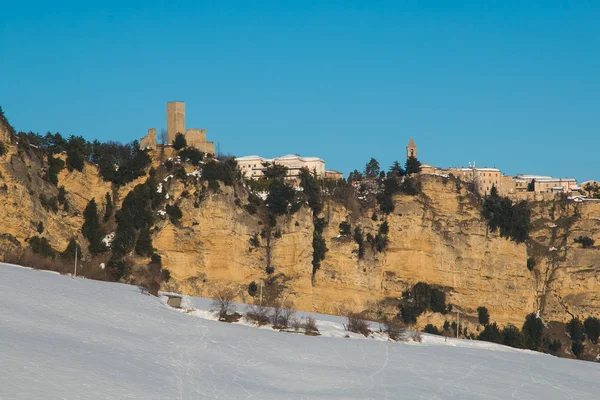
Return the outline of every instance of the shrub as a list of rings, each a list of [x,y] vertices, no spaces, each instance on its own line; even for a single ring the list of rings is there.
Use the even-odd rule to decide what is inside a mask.
[[[178,132],[176,135],[174,140],[172,144],[174,149],[176,150],[180,150],[185,147],[187,146],[187,141],[184,135],[183,134]]]
[[[430,307],[431,311],[444,314],[446,312],[445,293],[441,290],[432,286],[430,297]]]
[[[600,319],[593,317],[588,317],[584,322],[584,327],[585,333],[587,337],[592,343],[597,344],[600,336]]]
[[[269,265],[270,266],[266,266],[265,271],[268,275],[272,275],[275,271],[274,267]]]
[[[216,311],[220,320],[226,320],[228,315],[235,310],[235,305],[234,307],[233,301],[236,296],[236,293],[233,288],[229,287],[221,287],[216,290],[213,296],[212,307],[213,311]]]
[[[398,341],[404,339],[404,335],[406,331],[401,321],[397,318],[391,319],[386,318],[383,322],[384,331],[388,336],[391,340]]]
[[[344,221],[339,224],[339,231],[340,235],[345,236],[350,236],[351,234],[351,225],[346,221]]]
[[[50,154],[47,155],[48,167],[46,173],[46,180],[54,185],[58,185],[58,175],[65,165],[65,162],[59,158],[55,158]]]
[[[42,207],[48,211],[53,211],[51,212],[57,213],[58,211],[58,204],[57,197],[53,196],[51,197],[47,197],[42,193],[40,193],[39,197]]]
[[[105,207],[104,222],[107,222],[110,218],[113,212],[114,207],[113,204],[112,199],[108,191],[105,195]]]
[[[248,294],[253,297],[256,296],[258,290],[258,286],[255,281],[252,281],[248,286]]]
[[[529,271],[532,271],[536,265],[536,262],[534,258],[533,257],[529,257],[527,260],[527,267]]]
[[[81,248],[74,238],[71,238],[66,248],[60,255],[60,257],[66,260],[74,260],[75,258],[75,254],[77,253],[80,257],[82,253]]]
[[[489,313],[486,307],[482,306],[481,306],[477,308],[479,324],[484,325],[484,326],[488,324],[489,324]]]
[[[192,164],[196,166],[200,164],[200,163],[203,159],[204,155],[202,152],[195,148],[191,147],[187,147],[179,152],[179,155],[181,159],[182,160],[191,162]]]
[[[7,146],[3,143],[5,142],[0,141],[0,157],[1,157],[7,154],[8,150]]]
[[[77,170],[81,172],[83,171],[85,160],[88,159],[91,153],[91,148],[90,143],[86,141],[83,137],[77,136],[70,136],[66,144],[66,150],[67,154],[66,165],[69,171]]]
[[[38,225],[37,223],[37,231],[39,234],[43,233],[44,229],[44,226],[42,221],[39,221]]]
[[[364,240],[362,231],[360,227],[356,227],[354,233],[353,237],[354,241],[358,244],[358,258],[361,259],[364,257]]]
[[[292,308],[292,307],[291,303],[286,303],[281,311],[281,314],[279,320],[279,324],[282,328],[286,328],[289,327],[293,320],[295,315],[295,311]]]
[[[551,353],[556,353],[561,349],[562,345],[562,344],[559,340],[555,339],[548,343],[548,351]]]
[[[172,206],[167,204],[166,207],[166,212],[169,217],[170,221],[174,224],[177,224],[182,217],[183,216],[182,212],[180,208],[177,204],[172,205]]]
[[[306,333],[318,333],[319,331],[316,325],[316,320],[312,317],[307,317],[305,320],[304,326],[303,327]]]
[[[66,201],[66,191],[64,187],[65,186],[60,186],[58,190],[58,193],[57,200],[59,204],[64,205]]]
[[[313,269],[313,276],[320,267],[320,263],[325,259],[325,255],[328,250],[325,240],[322,236],[325,224],[325,218],[317,218],[316,215],[313,219],[314,230],[313,231],[313,257],[312,261]]]
[[[204,165],[202,171],[202,178],[207,181],[211,184],[211,181],[222,181],[226,186],[231,186],[236,178],[236,173],[237,167],[235,162],[236,161],[232,160],[227,162],[223,162],[211,161]]]
[[[574,239],[575,243],[578,243],[582,245],[582,248],[589,248],[593,246],[594,244],[594,240],[587,236],[579,236],[578,238]]]
[[[118,281],[125,277],[129,275],[130,271],[130,266],[125,260],[121,259],[111,259],[107,265],[107,276],[109,280],[114,281]]]
[[[423,332],[431,334],[440,335],[441,335],[441,333],[436,326],[435,326],[431,324],[428,324],[424,327]]]
[[[246,319],[255,322],[260,326],[268,324],[270,322],[269,313],[267,308],[261,305],[250,305],[246,313]]]
[[[347,322],[345,325],[345,329],[348,331],[361,334],[368,337],[371,332],[369,328],[369,323],[358,314],[351,313],[347,315]]]
[[[301,318],[292,317],[290,321],[290,326],[296,331],[300,331],[303,327],[303,322]]]
[[[251,246],[256,247],[256,248],[260,246],[260,241],[258,233],[255,233],[254,235],[250,237],[249,242]]]
[[[295,191],[282,180],[284,179],[274,179],[269,188],[266,200],[266,204],[271,214],[276,215],[282,215],[287,214],[288,208],[294,197]]]
[[[33,252],[33,253],[43,255],[41,256],[48,257],[54,260],[55,256],[55,253],[53,249],[47,239],[43,237],[34,236],[29,239],[29,246]]]

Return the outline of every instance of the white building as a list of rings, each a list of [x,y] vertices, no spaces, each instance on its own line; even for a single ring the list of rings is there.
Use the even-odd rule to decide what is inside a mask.
[[[258,179],[262,177],[265,169],[269,166],[274,164],[281,165],[287,168],[287,178],[293,178],[299,175],[301,169],[306,168],[311,172],[316,171],[317,176],[322,177],[325,175],[325,161],[317,157],[302,157],[298,155],[293,155],[289,154],[281,157],[273,158],[263,158],[257,155],[245,156],[236,158],[238,166],[246,179]]]

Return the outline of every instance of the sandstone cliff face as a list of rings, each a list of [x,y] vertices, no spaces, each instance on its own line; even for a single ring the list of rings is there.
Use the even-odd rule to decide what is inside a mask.
[[[478,305],[487,307],[493,320],[501,324],[511,323],[520,326],[528,313],[538,311],[548,320],[566,321],[573,316],[600,315],[600,248],[581,249],[573,240],[581,234],[600,241],[600,204],[563,202],[535,203],[533,207],[534,229],[530,245],[518,244],[489,232],[480,216],[479,205],[464,188],[454,182],[431,176],[422,176],[422,195],[414,196],[397,195],[394,199],[395,211],[387,217],[378,212],[376,222],[371,217],[374,210],[351,211],[333,200],[326,201],[321,217],[328,221],[323,233],[328,250],[319,270],[312,275],[313,216],[307,206],[295,213],[277,218],[277,229],[282,235],[271,235],[269,247],[267,238],[261,238],[259,247],[251,246],[249,238],[265,229],[259,218],[250,214],[242,207],[248,194],[246,188],[221,186],[218,194],[207,190],[200,203],[183,192],[203,190],[200,184],[185,187],[174,178],[168,185],[169,201],[177,200],[183,212],[181,223],[175,226],[166,219],[159,220],[154,228],[153,243],[173,279],[163,288],[193,295],[208,296],[221,284],[235,285],[240,289],[241,299],[248,301],[246,287],[252,281],[266,280],[265,297],[274,290],[301,310],[338,313],[343,309],[363,310],[369,302],[400,297],[403,291],[420,281],[445,287],[448,301],[464,315],[474,317]],[[41,163],[33,156],[19,156],[13,145],[9,154],[0,159],[0,245],[16,242],[26,247],[26,239],[37,234],[36,225],[41,220],[46,230],[44,234],[56,250],[62,251],[72,236],[85,243],[81,236],[82,212],[89,200],[94,197],[102,211],[106,192],[112,193],[117,207],[128,192],[137,184],[146,180],[145,176],[114,192],[110,184],[100,178],[94,166],[87,164],[83,172],[62,170],[58,184],[66,188],[70,211],[47,212],[40,204],[39,194],[56,195],[57,189],[42,179]],[[377,252],[368,245],[363,259],[358,258],[358,246],[352,238],[339,236],[339,224],[344,220],[374,236],[384,220],[389,224],[388,245],[385,251]],[[419,320],[420,325],[430,322],[441,325],[440,315],[426,314]],[[265,270],[269,257],[275,272],[269,280]],[[537,263],[531,272],[527,267],[528,256],[535,258]]]

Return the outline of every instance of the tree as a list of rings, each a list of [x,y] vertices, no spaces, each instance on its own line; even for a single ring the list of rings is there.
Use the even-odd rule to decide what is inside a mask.
[[[405,173],[402,167],[398,161],[394,161],[394,162],[390,168],[389,167],[388,177],[401,177],[405,175]]]
[[[485,325],[485,327],[478,337],[478,340],[481,340],[496,343],[502,343],[502,339],[499,328],[495,322]]]
[[[46,180],[54,185],[58,185],[58,175],[65,165],[65,162],[59,158],[54,158],[50,153],[47,155],[48,167],[46,173]]]
[[[136,244],[135,249],[136,254],[140,256],[147,257],[152,256],[154,251],[152,243],[152,239],[149,225],[140,230]]]
[[[355,169],[355,170],[350,173],[348,177],[348,182],[350,183],[362,181],[363,177],[362,173],[361,173]]]
[[[481,306],[477,308],[478,316],[478,320],[480,324],[484,326],[489,324],[489,313],[486,307],[482,306]]]
[[[584,322],[584,327],[585,333],[587,337],[592,343],[597,344],[600,336],[600,319],[593,317],[587,317]]]
[[[350,236],[351,234],[351,224],[346,221],[344,221],[339,224],[339,231],[340,235],[345,236]]]
[[[375,178],[379,175],[380,171],[380,167],[379,163],[375,158],[371,158],[369,162],[365,165],[364,174],[367,178]]]
[[[295,193],[294,189],[289,186],[281,179],[275,179],[270,185],[268,194],[265,202],[270,212],[274,215],[283,215],[287,213],[288,208],[294,197]]]
[[[576,342],[581,342],[584,338],[584,326],[578,318],[572,318],[566,325],[567,331],[571,339]]]
[[[174,140],[172,144],[174,149],[176,150],[180,150],[186,147],[187,145],[187,141],[185,137],[182,133],[177,133]]]
[[[255,281],[252,281],[248,286],[248,294],[253,297],[256,296],[258,290],[258,286]]]
[[[48,240],[43,237],[34,236],[29,239],[29,245],[32,251],[37,254],[54,259],[55,257],[55,253]]]
[[[73,136],[72,134],[66,144],[66,148],[67,156],[66,164],[70,173],[74,170],[83,171],[85,160],[90,156],[91,152],[91,147],[90,143],[86,141],[83,137],[79,136]]]
[[[84,218],[84,223],[81,230],[83,235],[89,242],[89,251],[93,254],[98,254],[107,249],[102,240],[105,234],[99,223],[97,206],[94,198],[88,202],[83,214]]]
[[[225,320],[230,312],[232,312],[235,308],[233,301],[237,293],[230,287],[222,287],[217,289],[213,296],[212,306],[213,310],[218,313],[219,320]]]
[[[503,328],[501,335],[502,337],[502,344],[512,347],[517,348],[523,348],[523,337],[521,333],[518,328],[513,325],[509,324]]]
[[[172,206],[167,204],[166,208],[166,212],[169,217],[170,221],[174,224],[177,224],[182,217],[183,215],[181,210],[177,204],[175,204]]]
[[[575,243],[578,243],[582,245],[582,248],[588,248],[593,247],[595,241],[589,237],[580,235],[580,236],[575,239],[574,240]]]
[[[7,154],[8,150],[7,146],[0,140],[0,157],[5,156],[3,155]]]
[[[264,170],[263,171],[263,175],[266,179],[270,179],[285,178],[288,172],[288,168],[283,165],[275,163],[263,163]]]
[[[104,222],[107,222],[108,220],[111,216],[113,212],[113,206],[112,199],[108,191],[105,195],[105,207]]]
[[[74,238],[71,238],[67,246],[64,251],[60,254],[61,258],[65,259],[66,260],[74,260],[75,258],[75,254],[78,254],[80,257],[82,253],[81,248]]]
[[[300,181],[300,185],[303,189],[303,193],[307,196],[309,206],[313,212],[314,217],[321,212],[322,208],[321,187],[316,175],[316,171],[313,175],[307,168],[301,168],[299,175]]]
[[[415,174],[420,172],[420,168],[421,164],[416,157],[412,156],[411,156],[407,158],[405,165],[405,171],[406,175],[410,175]]]
[[[540,318],[534,313],[531,313],[526,316],[526,319],[521,331],[522,331],[524,344],[527,349],[539,351],[541,348],[542,342],[543,328],[543,324]]]

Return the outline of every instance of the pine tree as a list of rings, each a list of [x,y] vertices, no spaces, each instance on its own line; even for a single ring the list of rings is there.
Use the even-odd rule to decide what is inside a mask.
[[[93,254],[98,254],[106,250],[106,248],[102,240],[105,235],[105,231],[100,227],[97,205],[94,198],[88,202],[83,214],[85,220],[82,229],[82,233],[89,242],[89,251]]]
[[[415,174],[420,172],[420,168],[421,164],[416,157],[412,156],[410,156],[407,160],[405,166],[405,171],[406,175],[410,175]]]
[[[152,256],[154,250],[152,244],[152,239],[149,226],[148,226],[141,229],[136,243],[135,250],[136,254],[140,256],[148,257]]]
[[[174,149],[176,150],[180,150],[186,147],[187,145],[187,141],[185,137],[182,133],[177,133],[174,140],[172,144]]]

